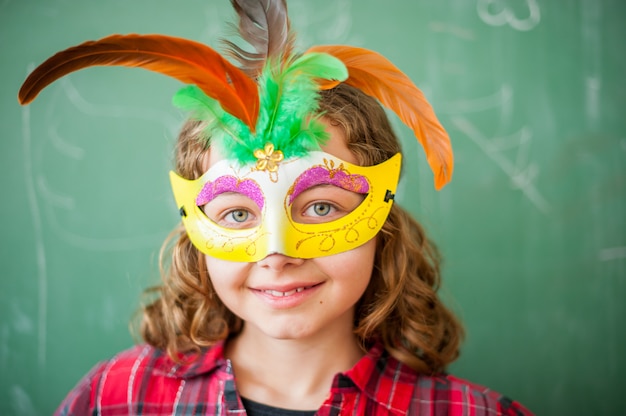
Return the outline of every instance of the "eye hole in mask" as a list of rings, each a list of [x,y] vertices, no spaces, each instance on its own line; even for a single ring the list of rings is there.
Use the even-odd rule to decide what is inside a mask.
[[[261,212],[256,204],[244,194],[229,192],[220,194],[202,207],[202,210],[207,217],[216,224],[222,227],[230,229],[248,229],[253,228],[259,225],[261,221]]]
[[[360,175],[350,174],[342,169],[336,169],[326,166],[315,166],[302,173],[296,180],[290,190],[287,201],[291,208],[291,217],[295,223],[306,224],[327,223],[340,218],[354,211],[363,201],[369,190],[369,183],[365,177]]]
[[[218,178],[214,181],[206,183],[196,199],[196,205],[200,207],[206,216],[216,224],[229,229],[247,229],[257,227],[261,222],[261,217],[265,201],[262,193],[257,183],[251,180],[240,180],[233,176],[226,175]]]
[[[302,224],[317,224],[330,222],[338,219],[352,212],[361,204],[366,195],[354,192],[332,185],[317,185],[303,191],[295,198],[291,206],[291,215],[294,222]]]

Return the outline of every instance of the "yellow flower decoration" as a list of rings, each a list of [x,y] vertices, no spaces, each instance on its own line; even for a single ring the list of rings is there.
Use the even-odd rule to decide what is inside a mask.
[[[278,169],[278,164],[284,159],[284,155],[282,151],[274,149],[274,145],[271,143],[267,143],[263,149],[259,149],[254,151],[254,155],[258,160],[256,164],[256,170],[267,170],[270,172],[276,172]]]

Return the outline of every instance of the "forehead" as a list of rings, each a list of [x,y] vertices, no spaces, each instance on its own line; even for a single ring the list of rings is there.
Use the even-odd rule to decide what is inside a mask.
[[[358,165],[358,160],[356,156],[348,147],[346,138],[343,130],[340,126],[331,124],[327,119],[323,118],[319,121],[324,125],[325,129],[329,135],[329,138],[324,145],[321,146],[321,150],[342,160],[353,164]],[[205,172],[220,161],[225,159],[221,152],[216,147],[211,147],[208,152],[204,161],[203,168]]]

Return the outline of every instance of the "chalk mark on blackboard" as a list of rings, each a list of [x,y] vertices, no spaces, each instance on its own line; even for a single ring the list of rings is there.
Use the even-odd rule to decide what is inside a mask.
[[[519,132],[507,137],[495,137],[491,139],[486,138],[472,122],[461,116],[452,117],[452,122],[457,128],[468,136],[510,179],[512,184],[516,189],[520,189],[536,208],[547,214],[551,209],[550,205],[534,186],[539,170],[537,165],[529,161],[529,152],[532,136],[531,130],[525,126]],[[516,160],[513,162],[504,155],[502,151],[517,148]]]
[[[84,250],[105,251],[128,251],[142,248],[143,247],[153,247],[161,243],[170,230],[165,230],[149,234],[136,235],[131,237],[108,238],[90,237],[81,235],[66,230],[59,222],[52,206],[49,206],[44,210],[47,223],[61,239],[71,244]]]
[[[176,134],[176,129],[179,123],[170,113],[158,110],[126,106],[94,104],[84,99],[73,84],[69,78],[62,78],[60,81],[64,92],[70,101],[76,108],[81,113],[92,116],[105,117],[123,118],[145,120],[162,124],[170,128],[170,132],[172,136]]]
[[[61,208],[65,210],[74,210],[75,206],[75,202],[73,198],[59,193],[55,191],[51,191],[48,186],[46,178],[44,175],[37,175],[37,188],[39,193],[44,201],[46,206],[53,206]]]
[[[451,104],[447,104],[445,108],[441,109],[441,114],[464,114],[480,112],[490,109],[502,107],[505,113],[509,112],[512,107],[513,89],[510,85],[504,84],[494,93],[485,97],[470,99],[460,99],[456,100]]]
[[[13,385],[10,390],[11,403],[11,407],[15,412],[15,414],[27,416],[36,415],[38,414],[33,404],[32,399],[28,395],[25,389],[18,385]]]
[[[203,29],[199,36],[199,39],[203,39],[206,44],[209,44],[217,38],[219,38],[223,33],[222,29],[222,25],[225,19],[225,16],[220,16],[219,10],[216,6],[211,4],[206,6],[204,10],[205,21],[203,25]]]
[[[626,246],[620,246],[616,247],[613,247],[601,249],[598,254],[599,261],[608,261],[621,259],[626,258]]]
[[[11,316],[11,320],[13,325],[13,329],[18,333],[24,334],[28,334],[32,332],[33,328],[33,323],[29,316],[22,311],[19,307],[16,301],[14,300],[11,306],[12,311]]]
[[[159,232],[129,237],[113,238],[99,238],[83,236],[66,230],[59,222],[55,211],[58,209],[65,211],[75,210],[75,199],[69,196],[62,195],[56,191],[50,189],[48,183],[43,175],[37,175],[37,190],[42,199],[46,201],[43,211],[47,223],[60,238],[69,243],[82,249],[88,249],[98,251],[127,251],[144,247],[150,247],[154,245],[156,241],[162,241],[169,231],[165,230]]]
[[[31,161],[29,179],[33,188],[33,205],[40,222],[44,217],[46,222],[59,237],[65,241],[82,249],[87,249],[99,251],[127,251],[144,247],[152,247],[156,242],[160,242],[169,231],[164,229],[154,233],[115,238],[104,238],[84,236],[68,230],[60,223],[56,210],[71,211],[76,209],[76,199],[69,195],[64,195],[50,186],[44,174],[34,174]],[[120,106],[107,106],[90,103],[81,96],[70,80],[66,78],[61,81],[61,92],[65,94],[77,110],[90,116],[129,118],[141,119],[171,127],[178,123],[172,117],[162,112],[149,109],[132,108]],[[48,137],[54,148],[62,155],[77,160],[83,159],[85,155],[85,150],[79,146],[71,144],[59,135],[57,126],[53,125],[48,130]],[[40,209],[37,203],[37,195],[45,202]],[[173,136],[175,129],[171,128]]]
[[[8,323],[2,325],[0,333],[0,369],[4,375],[5,373],[6,375],[9,353],[9,341],[10,329]]]
[[[83,149],[68,142],[64,139],[58,134],[58,125],[53,125],[48,128],[48,135],[51,139],[51,142],[54,148],[60,153],[75,160],[79,160],[83,159],[85,153],[84,149]]]
[[[37,271],[38,295],[38,340],[37,344],[38,356],[38,361],[41,366],[45,365],[46,359],[47,313],[47,303],[48,299],[47,294],[47,270],[45,246],[43,242],[42,221],[36,194],[34,172],[32,156],[32,145],[30,113],[29,107],[25,106],[22,109],[22,136],[24,165],[24,176],[26,193],[29,207],[34,236]],[[32,71],[30,67],[28,73]]]
[[[600,102],[602,82],[602,56],[606,51],[606,43],[602,36],[602,32],[600,28],[604,27],[605,22],[602,15],[602,2],[598,1],[585,1],[581,3],[581,9],[580,13],[582,41],[581,46],[582,59],[580,63],[585,79],[585,108],[589,123],[589,130],[602,129],[599,125],[601,117]]]
[[[471,41],[475,41],[476,37],[475,33],[471,30],[458,26],[446,22],[438,21],[433,21],[429,23],[429,28],[432,32],[439,33],[447,33],[456,37],[462,40]]]
[[[600,97],[601,81],[599,77],[593,76],[588,76],[585,83],[586,85],[585,91],[586,93],[586,112],[588,117],[592,122],[597,123],[600,117],[599,111],[600,105]]]
[[[534,28],[540,21],[540,9],[536,0],[525,0],[527,5],[529,14],[526,18],[518,18],[515,13],[504,0],[478,0],[477,5],[477,12],[482,21],[491,26],[501,26],[508,25],[519,31],[528,31]]]
[[[352,1],[348,0],[339,0],[332,3],[333,7],[319,7],[313,2],[295,2],[289,6],[291,11],[292,20],[295,26],[299,28],[297,40],[298,45],[307,45],[331,43],[343,43],[357,45],[362,42],[358,39],[352,36],[351,30],[352,26]],[[315,30],[322,25],[327,29],[321,31]]]

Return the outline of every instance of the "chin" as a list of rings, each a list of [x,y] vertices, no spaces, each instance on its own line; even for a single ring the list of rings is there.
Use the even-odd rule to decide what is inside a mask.
[[[259,327],[260,332],[266,335],[267,337],[279,340],[297,340],[304,339],[310,337],[314,333],[313,329],[307,326],[301,327],[297,325],[292,323],[293,324],[275,325],[271,327]]]

